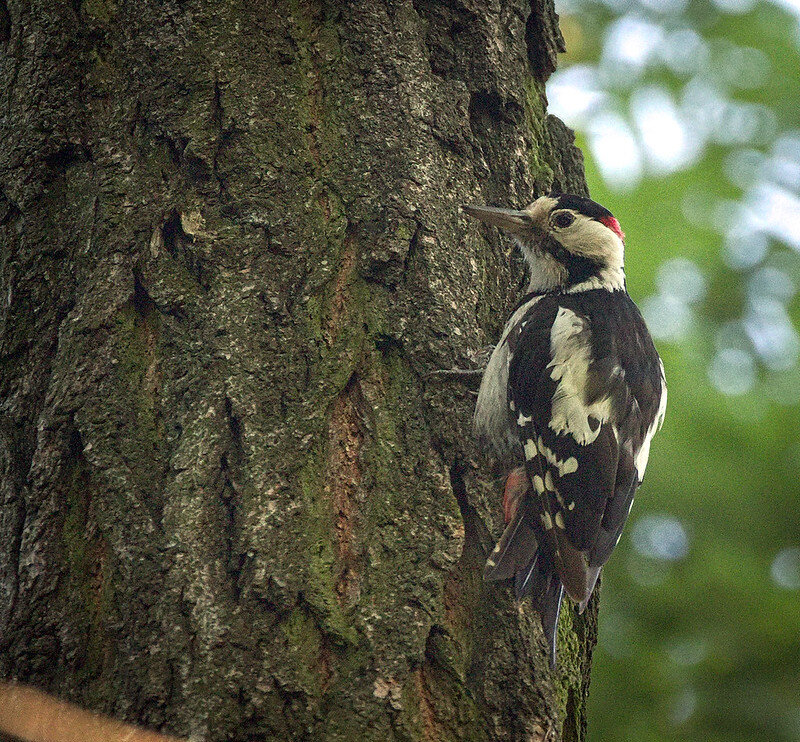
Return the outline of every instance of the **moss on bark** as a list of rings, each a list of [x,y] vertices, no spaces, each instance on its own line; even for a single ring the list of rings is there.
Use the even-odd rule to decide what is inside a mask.
[[[583,192],[582,162],[567,129],[547,115],[543,87],[561,40],[551,2],[508,0],[490,6],[420,0],[344,2],[134,2],[9,2],[0,54],[4,115],[0,121],[0,495],[3,499],[0,565],[0,664],[4,673],[120,717],[202,739],[427,740],[582,740],[596,606],[580,618],[567,609],[560,630],[560,670],[550,673],[538,619],[528,607],[516,607],[506,586],[486,585],[480,579],[483,560],[501,526],[499,472],[472,444],[473,391],[429,372],[474,363],[479,350],[495,340],[522,278],[520,263],[494,231],[466,221],[460,203],[523,204],[552,186]]]

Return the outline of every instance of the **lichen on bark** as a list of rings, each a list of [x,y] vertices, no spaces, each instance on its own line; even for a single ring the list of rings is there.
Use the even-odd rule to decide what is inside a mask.
[[[584,192],[581,160],[568,129],[547,114],[544,84],[561,43],[552,2],[319,1],[122,3],[9,2],[0,16],[0,76],[5,80],[0,123],[0,490],[3,500],[0,563],[0,661],[3,673],[119,717],[201,739],[582,740],[596,606],[584,618],[565,611],[558,672],[549,672],[538,619],[528,606],[516,606],[507,587],[481,583],[482,562],[501,526],[499,468],[471,443],[472,389],[429,375],[436,369],[468,366],[497,335],[522,280],[521,265],[498,235],[464,219],[460,203],[523,204],[552,187]]]

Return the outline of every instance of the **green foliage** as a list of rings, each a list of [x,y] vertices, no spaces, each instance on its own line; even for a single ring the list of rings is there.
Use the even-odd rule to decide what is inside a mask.
[[[595,655],[588,738],[595,742],[645,742],[680,739],[701,742],[800,739],[800,555],[800,517],[797,502],[800,461],[797,352],[799,246],[784,227],[796,218],[800,171],[794,164],[800,77],[797,20],[773,5],[744,3],[732,14],[705,0],[643,4],[581,1],[560,8],[569,54],[551,83],[551,103],[566,92],[582,68],[594,101],[582,110],[568,103],[560,113],[579,131],[592,196],[615,212],[626,232],[628,288],[659,333],[670,393],[666,422],[654,445],[647,474],[624,537],[604,573],[598,650]],[[703,129],[704,122],[692,117],[690,92],[706,85],[731,112],[740,107],[746,114]],[[650,149],[647,126],[661,127],[673,115],[682,127],[687,156],[658,165],[658,141]],[[624,158],[623,146],[597,133],[607,115],[638,148],[639,164],[620,177],[609,160]],[[625,48],[635,55],[637,45],[652,48],[636,65],[618,60]],[[780,188],[790,207],[775,208],[762,194]],[[640,22],[641,38],[613,34]],[[661,101],[648,125],[643,102]],[[679,56],[689,41],[695,46],[681,69]],[[761,228],[741,231],[742,223],[762,220]],[[672,303],[653,299],[673,291]],[[756,317],[771,313],[772,321],[759,324]],[[748,111],[758,120],[748,131]],[[699,276],[697,293],[686,289]],[[681,312],[683,325],[669,324]]]

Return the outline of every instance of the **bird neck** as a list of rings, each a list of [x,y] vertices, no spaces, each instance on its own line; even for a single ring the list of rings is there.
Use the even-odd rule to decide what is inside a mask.
[[[567,286],[562,290],[566,293],[579,293],[585,291],[597,289],[604,289],[610,291],[626,290],[625,274],[622,266],[606,266],[591,274]]]
[[[526,293],[531,294],[560,293],[576,293],[596,289],[605,289],[609,291],[625,290],[625,276],[623,263],[599,265],[593,261],[583,258],[574,258],[565,261],[559,260],[549,252],[534,250],[522,245],[522,252],[528,268],[530,278]]]

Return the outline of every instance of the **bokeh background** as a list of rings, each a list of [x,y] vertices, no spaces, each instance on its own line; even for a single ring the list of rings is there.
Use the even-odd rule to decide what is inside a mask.
[[[599,639],[591,689],[589,742],[800,740],[800,337],[800,0],[560,0],[557,5],[568,50],[548,85],[549,109],[577,130],[593,197],[614,211],[626,233],[628,289],[643,310],[665,362],[670,395],[666,424],[655,442],[647,474],[622,541],[604,573]]]

